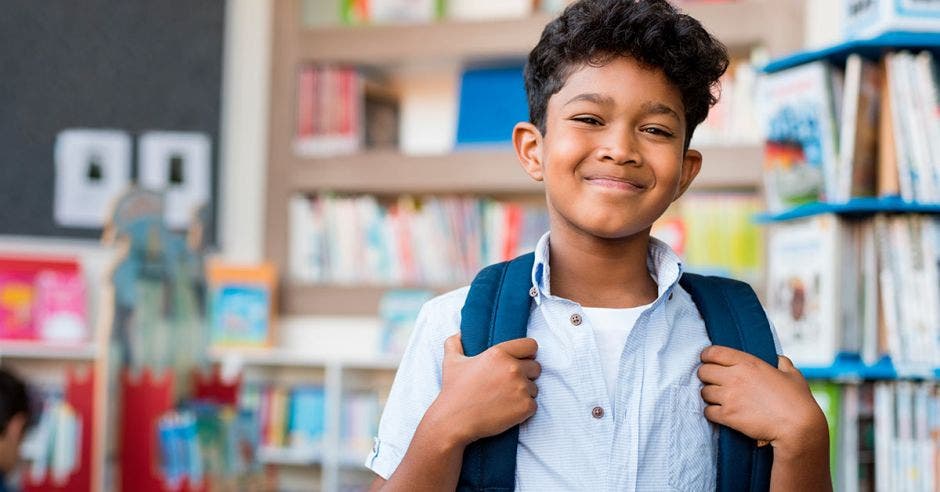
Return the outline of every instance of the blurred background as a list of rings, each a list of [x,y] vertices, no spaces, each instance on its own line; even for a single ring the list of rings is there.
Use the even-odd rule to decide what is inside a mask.
[[[468,283],[481,267],[529,251],[549,226],[541,188],[519,168],[509,140],[514,123],[528,119],[521,68],[546,23],[570,2],[563,0],[0,0],[0,366],[27,381],[32,403],[32,424],[19,451],[23,463],[5,477],[14,490],[364,490],[374,476],[363,466],[403,349],[422,302]],[[672,245],[690,271],[745,279],[760,293],[786,351],[807,375],[830,423],[833,478],[837,490],[937,490],[940,429],[935,369],[940,366],[940,227],[940,121],[935,54],[940,42],[940,0],[687,0],[674,2],[728,46],[733,62],[721,82],[721,98],[691,141],[705,159],[693,188],[654,226],[653,234]]]

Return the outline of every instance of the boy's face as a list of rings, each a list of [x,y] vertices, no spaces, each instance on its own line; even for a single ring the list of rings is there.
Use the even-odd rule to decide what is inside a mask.
[[[685,129],[684,108],[679,91],[666,79],[662,71],[644,68],[632,59],[617,56],[602,66],[583,66],[572,73],[561,90],[550,98],[547,106],[544,136],[530,123],[519,123],[514,132],[514,143],[523,166],[534,179],[544,181],[553,231],[560,227],[606,239],[624,238],[648,230],[674,200],[684,192],[701,167],[701,154],[694,150],[684,151]]]

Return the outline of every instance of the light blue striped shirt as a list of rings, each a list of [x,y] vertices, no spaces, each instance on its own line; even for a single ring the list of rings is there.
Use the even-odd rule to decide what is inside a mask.
[[[591,323],[579,304],[550,294],[548,233],[538,242],[532,276],[534,300],[527,335],[537,340],[539,347],[536,359],[541,365],[537,412],[520,426],[516,474],[516,491],[573,490],[715,490],[717,428],[704,418],[704,403],[700,395],[702,384],[695,373],[700,364],[700,352],[710,344],[702,318],[689,295],[677,284],[682,272],[682,262],[666,244],[651,237],[648,259],[649,270],[658,287],[658,298],[640,315],[622,350],[616,387],[609,395]],[[440,391],[444,339],[460,330],[460,311],[468,294],[466,287],[430,300],[422,309],[391,390],[366,467],[387,479],[399,464],[422,417]]]

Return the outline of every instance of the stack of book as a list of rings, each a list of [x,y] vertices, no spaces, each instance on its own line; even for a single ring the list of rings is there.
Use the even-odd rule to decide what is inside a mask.
[[[765,166],[768,207],[773,213],[810,201],[843,202],[855,197],[876,196],[899,196],[906,202],[940,203],[940,113],[938,109],[938,66],[930,51],[914,52],[887,53],[879,63],[854,54],[848,56],[844,69],[821,60],[762,76],[759,86],[762,120],[767,133]]]
[[[490,199],[452,196],[418,198],[403,196],[389,203],[382,203],[374,196],[341,197],[322,194],[314,197],[294,196],[290,206],[290,271],[298,281],[317,283],[429,286],[455,286],[465,284],[484,266],[511,258],[533,249],[538,239],[549,228],[545,207]]]
[[[729,193],[691,193],[678,200],[653,226],[652,235],[665,242],[683,259],[687,270],[703,274],[728,276],[748,281],[755,281],[760,277],[763,266],[761,254],[764,248],[761,231],[752,218],[761,208],[761,200],[751,193]]]
[[[775,224],[768,240],[768,314],[774,322],[784,350],[798,365],[809,367],[830,366],[841,353],[857,354],[866,365],[875,365],[884,355],[889,355],[898,374],[933,377],[935,367],[940,367],[940,282],[938,272],[940,257],[940,223],[936,217],[921,215],[876,215],[874,220],[846,220],[829,214]]]
[[[276,448],[313,449],[321,444],[324,432],[325,397],[324,388],[319,385],[308,385],[289,387],[281,385],[249,383],[244,385],[241,396],[240,407],[252,414],[257,424],[258,442],[263,447]]]

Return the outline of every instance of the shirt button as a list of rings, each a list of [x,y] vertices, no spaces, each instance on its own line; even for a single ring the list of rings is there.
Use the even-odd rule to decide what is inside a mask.
[[[582,318],[579,314],[575,313],[570,316],[570,321],[574,326],[578,326],[582,323]]]
[[[592,416],[596,419],[601,419],[604,415],[604,410],[601,406],[597,406],[592,409]]]
[[[532,297],[534,298],[538,296],[538,289],[534,286],[530,289],[529,293],[530,297]]]

